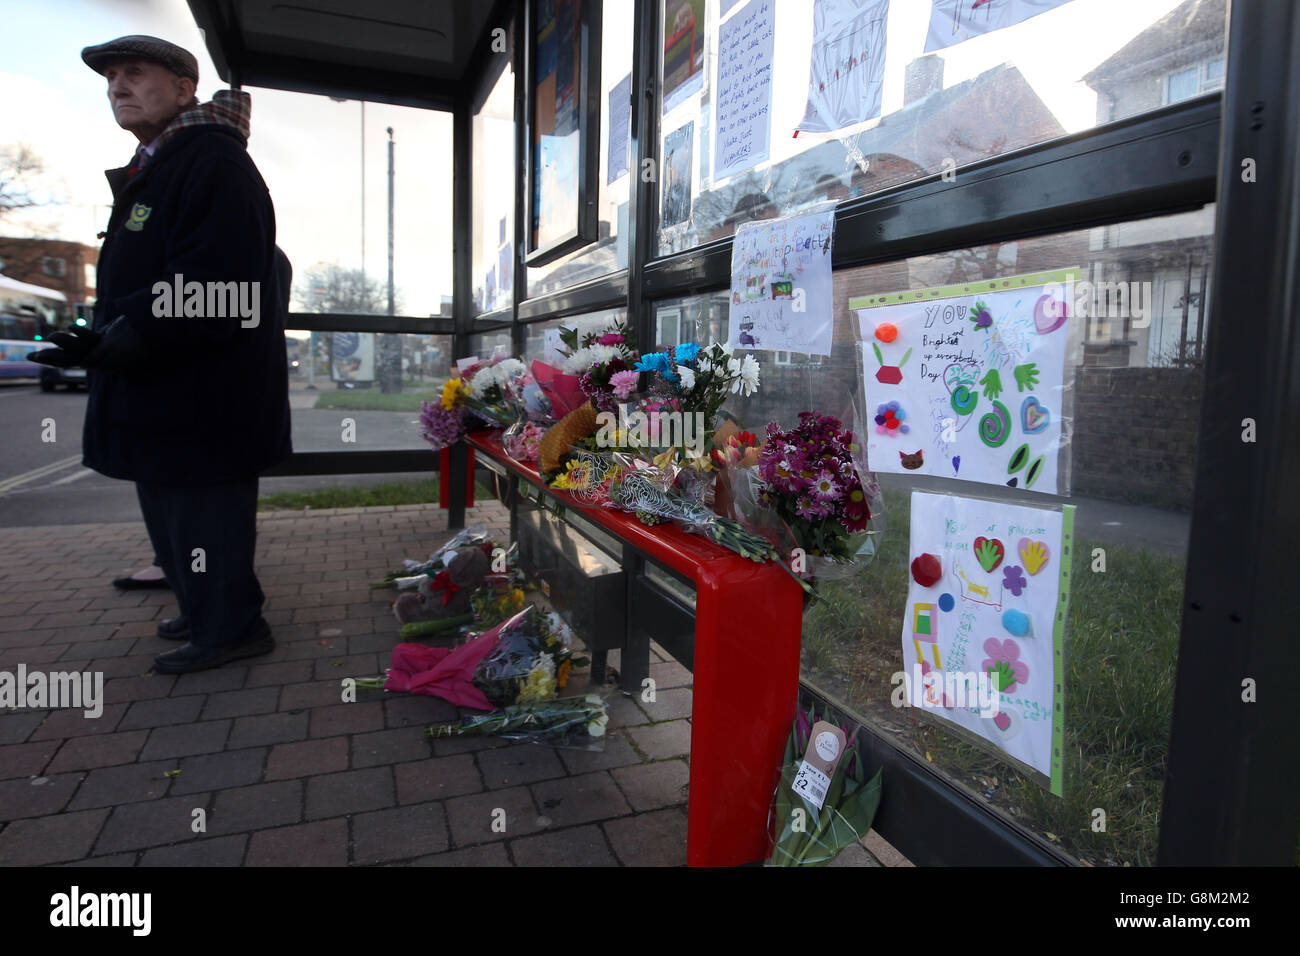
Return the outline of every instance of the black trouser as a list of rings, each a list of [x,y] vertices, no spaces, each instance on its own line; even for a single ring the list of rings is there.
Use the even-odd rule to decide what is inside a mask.
[[[181,615],[189,620],[192,642],[206,647],[239,643],[260,616],[265,597],[253,571],[256,531],[257,476],[220,484],[186,487],[136,482],[143,517],[159,564],[178,601]]]

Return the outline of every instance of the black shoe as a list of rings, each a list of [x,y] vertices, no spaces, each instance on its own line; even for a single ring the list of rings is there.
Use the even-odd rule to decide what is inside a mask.
[[[246,639],[236,644],[213,647],[204,647],[190,643],[156,658],[153,669],[156,673],[179,674],[215,668],[239,659],[264,655],[274,650],[276,644],[266,620],[259,618]]]
[[[113,586],[121,590],[164,589],[169,589],[170,585],[165,578],[153,580],[141,580],[131,577],[116,578],[113,582]]]
[[[180,616],[176,618],[162,620],[157,626],[156,633],[158,637],[170,640],[187,640],[190,635],[190,628],[187,618]]]

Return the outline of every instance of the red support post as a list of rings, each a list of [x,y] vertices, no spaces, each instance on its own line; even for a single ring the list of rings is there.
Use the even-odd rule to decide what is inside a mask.
[[[732,866],[761,861],[769,854],[768,815],[786,744],[797,706],[803,591],[783,569],[771,563],[756,563],[669,523],[649,528],[632,516],[579,501],[565,492],[547,490],[549,494],[657,562],[691,579],[696,585],[691,761],[688,815],[687,864],[694,866]],[[466,438],[471,447],[502,463],[533,485],[544,488],[535,466],[517,463],[506,455],[496,435],[481,431]]]

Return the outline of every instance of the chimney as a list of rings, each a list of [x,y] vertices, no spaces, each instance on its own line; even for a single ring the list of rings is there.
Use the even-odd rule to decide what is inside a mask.
[[[915,59],[906,65],[905,72],[904,107],[943,89],[944,62],[935,52]]]

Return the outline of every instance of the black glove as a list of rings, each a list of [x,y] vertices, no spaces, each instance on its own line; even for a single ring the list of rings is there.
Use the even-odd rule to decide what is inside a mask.
[[[58,347],[43,350],[29,354],[28,359],[39,364],[62,368],[86,365],[87,357],[103,338],[102,334],[81,326],[74,326],[71,333],[62,331],[53,333],[48,339]]]
[[[90,333],[96,338],[84,361],[87,368],[111,372],[131,371],[140,365],[147,356],[144,341],[122,315],[105,328],[103,333]]]

